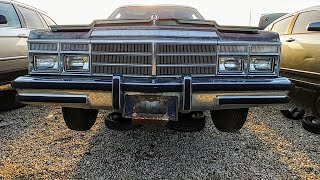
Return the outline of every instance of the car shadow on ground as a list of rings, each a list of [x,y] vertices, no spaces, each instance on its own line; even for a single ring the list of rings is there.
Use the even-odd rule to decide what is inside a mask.
[[[305,174],[296,174],[295,170],[280,160],[281,156],[279,152],[275,151],[272,146],[259,137],[253,129],[256,120],[249,120],[250,122],[245,128],[238,133],[222,133],[215,129],[211,121],[208,116],[206,128],[203,131],[195,133],[177,133],[165,128],[153,127],[144,127],[137,130],[126,132],[121,132],[110,130],[104,127],[100,131],[96,136],[92,138],[91,145],[74,170],[74,179],[86,177],[95,179],[102,177],[106,179],[214,179],[222,179],[231,178],[246,179],[249,177],[253,179],[268,178],[277,177],[281,179],[287,179],[290,177],[300,177]]]

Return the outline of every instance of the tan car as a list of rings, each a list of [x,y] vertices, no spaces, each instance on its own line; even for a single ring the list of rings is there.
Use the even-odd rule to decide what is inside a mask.
[[[14,1],[0,0],[0,69],[0,109],[12,109],[12,106],[16,105],[14,100],[15,92],[11,90],[8,84],[18,76],[27,74],[28,72],[27,43],[27,39],[30,31],[34,29],[48,29],[50,25],[55,25],[56,23],[45,13],[40,10],[18,2]]]
[[[309,8],[294,13],[283,16],[268,26],[267,30],[276,32],[280,34],[282,45],[282,66],[281,71],[282,75],[287,77],[294,81],[296,85],[320,91],[320,6],[317,6]],[[320,95],[318,92],[313,108],[315,115],[320,116]]]

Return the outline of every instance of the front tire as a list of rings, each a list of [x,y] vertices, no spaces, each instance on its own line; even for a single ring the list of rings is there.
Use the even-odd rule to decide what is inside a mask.
[[[0,111],[8,111],[18,109],[26,106],[26,104],[22,104],[16,100],[16,98],[17,92],[14,90],[6,90],[4,91],[0,91]]]
[[[248,108],[243,108],[241,109],[233,109],[219,110],[215,110],[211,111],[211,116],[214,124],[217,129],[223,132],[236,132],[240,130],[243,126],[247,119],[248,112]]]
[[[85,131],[90,130],[96,121],[97,116],[98,114],[98,110],[87,109],[69,108],[63,107],[62,109],[64,120],[68,128],[72,130],[79,131]]]

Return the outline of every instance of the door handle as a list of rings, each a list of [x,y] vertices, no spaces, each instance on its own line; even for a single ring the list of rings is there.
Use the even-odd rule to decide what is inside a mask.
[[[28,35],[26,34],[19,34],[18,37],[21,38],[28,38]]]
[[[287,42],[292,42],[296,40],[292,38],[291,38],[290,38],[285,41]]]

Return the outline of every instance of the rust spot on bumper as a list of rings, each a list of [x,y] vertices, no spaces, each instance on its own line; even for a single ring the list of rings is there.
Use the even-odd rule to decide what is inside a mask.
[[[135,125],[154,126],[152,125],[162,126],[166,126],[169,120],[169,117],[167,115],[159,114],[133,114],[132,119],[132,124]]]

